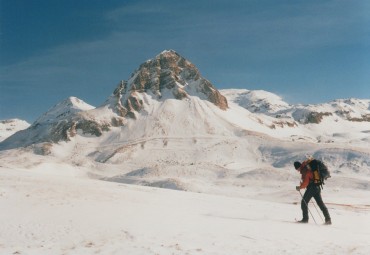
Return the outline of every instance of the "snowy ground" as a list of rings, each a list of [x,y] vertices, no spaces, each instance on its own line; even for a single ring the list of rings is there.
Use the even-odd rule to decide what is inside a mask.
[[[312,221],[306,225],[296,224],[293,219],[301,217],[301,211],[298,204],[300,196],[292,187],[276,183],[275,187],[264,187],[260,185],[253,187],[244,187],[245,195],[233,196],[235,187],[218,187],[220,195],[211,194],[212,189],[209,185],[209,192],[198,193],[131,185],[90,179],[86,178],[84,171],[70,168],[66,170],[62,164],[55,164],[28,170],[0,167],[0,217],[1,221],[0,242],[0,254],[164,254],[364,254],[370,254],[370,222],[369,187],[363,189],[347,188],[340,188],[340,181],[325,185],[323,196],[332,216],[333,222],[331,226],[317,225]],[[312,212],[319,224],[321,220],[314,207],[310,205]],[[208,191],[207,183],[203,190]]]

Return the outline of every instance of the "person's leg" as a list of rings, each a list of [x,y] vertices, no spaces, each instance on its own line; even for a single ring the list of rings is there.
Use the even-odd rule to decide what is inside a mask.
[[[301,207],[303,216],[302,218],[302,222],[308,222],[309,217],[308,212],[308,204],[311,199],[312,198],[314,194],[314,190],[309,186],[306,190],[303,196],[301,203]]]
[[[314,198],[317,204],[323,213],[323,214],[325,218],[325,223],[327,224],[331,224],[331,218],[328,210],[322,199],[321,192],[320,188],[318,187],[317,186],[318,191],[314,196]]]

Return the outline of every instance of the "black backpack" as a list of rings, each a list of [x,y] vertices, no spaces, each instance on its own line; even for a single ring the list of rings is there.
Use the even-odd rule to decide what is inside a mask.
[[[325,179],[326,180],[331,177],[330,172],[327,166],[320,160],[317,160],[316,158],[317,166],[317,170],[315,170],[313,171],[314,181],[315,184],[322,187],[325,183]]]

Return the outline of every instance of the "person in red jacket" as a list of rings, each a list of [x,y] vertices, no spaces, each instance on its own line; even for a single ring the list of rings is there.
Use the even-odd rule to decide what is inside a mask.
[[[303,219],[297,222],[304,223],[308,223],[309,218],[308,211],[308,204],[312,197],[313,197],[321,210],[325,218],[325,224],[330,225],[331,223],[331,218],[327,208],[324,203],[321,196],[321,191],[320,186],[316,185],[314,181],[313,171],[317,169],[317,160],[313,159],[309,159],[301,163],[297,161],[294,164],[295,169],[300,172],[301,176],[301,182],[299,186],[296,186],[296,190],[298,191],[301,189],[306,189],[301,202],[301,207],[303,215]]]

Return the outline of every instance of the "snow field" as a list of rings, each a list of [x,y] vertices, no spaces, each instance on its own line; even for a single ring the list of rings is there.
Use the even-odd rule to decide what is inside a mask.
[[[0,206],[7,210],[1,210],[2,228],[0,235],[0,250],[2,254],[231,254],[363,254],[367,254],[370,250],[368,238],[370,234],[370,224],[369,207],[363,204],[354,209],[350,206],[330,204],[341,200],[345,194],[326,191],[323,195],[332,216],[334,225],[330,226],[315,225],[312,220],[308,225],[296,224],[293,218],[298,218],[301,212],[298,204],[299,198],[295,191],[285,191],[292,199],[294,203],[283,201],[275,188],[266,187],[257,189],[261,193],[269,194],[270,199],[275,201],[267,201],[260,197],[234,197],[226,195],[216,195],[137,186],[88,179],[84,178],[40,173],[27,170],[1,168]],[[344,193],[350,192],[358,198],[357,203],[365,203],[368,191],[349,190]],[[311,210],[317,221],[321,221],[314,208],[310,205]]]

